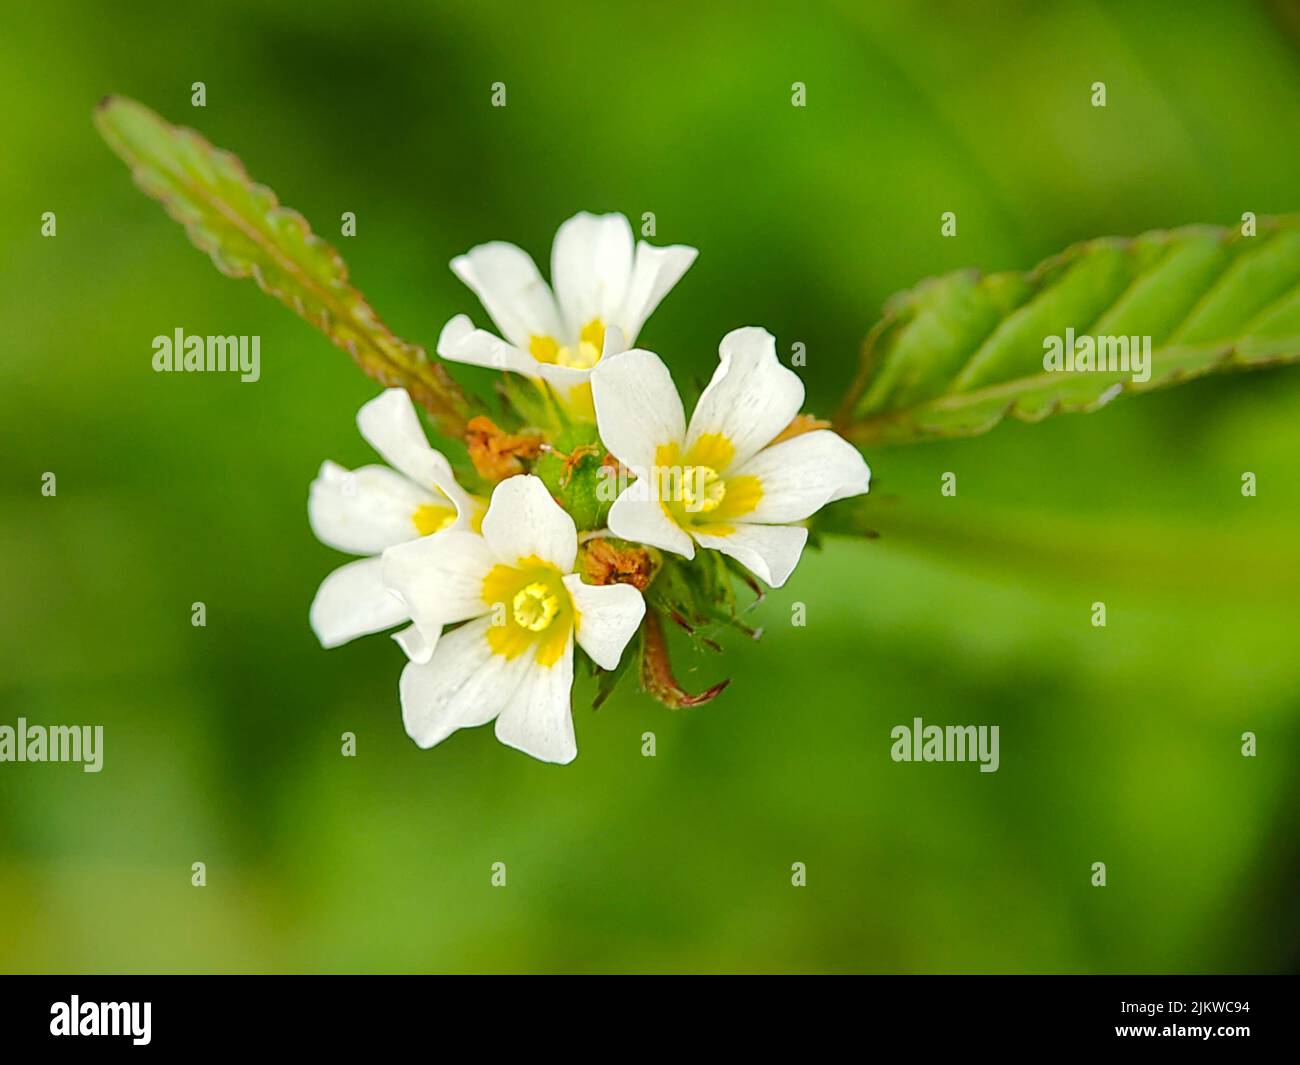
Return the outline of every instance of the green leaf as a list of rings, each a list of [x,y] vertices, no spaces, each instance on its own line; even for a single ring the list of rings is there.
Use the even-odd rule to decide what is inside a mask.
[[[285,304],[350,354],[367,374],[383,385],[404,387],[430,414],[440,431],[450,437],[461,438],[471,410],[468,399],[440,364],[430,361],[424,350],[395,336],[348,280],[347,267],[336,250],[312,232],[301,214],[280,205],[273,191],[251,181],[241,162],[231,153],[215,148],[193,130],[173,126],[144,106],[127,98],[108,96],[96,108],[95,122],[103,138],[131,169],[138,186],[184,226],[193,245],[210,255],[219,270],[230,277],[253,278],[263,290]]]
[[[836,422],[840,431],[858,444],[893,443],[983,433],[1007,415],[1034,422],[1057,412],[1093,411],[1122,392],[1143,392],[1221,370],[1260,367],[1300,360],[1300,215],[1259,220],[1257,236],[1243,236],[1239,229],[1202,226],[1148,233],[1133,239],[1103,238],[1076,245],[1027,273],[980,274],[969,270],[931,279],[893,298],[864,345],[862,368]],[[1150,380],[1136,381],[1132,370],[1045,371],[1045,337],[1063,337],[1069,328],[1079,337],[1150,337]]]

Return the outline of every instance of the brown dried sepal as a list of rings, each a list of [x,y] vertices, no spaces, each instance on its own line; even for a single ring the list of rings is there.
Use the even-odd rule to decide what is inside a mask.
[[[524,460],[531,461],[537,458],[544,439],[537,434],[510,434],[501,429],[485,416],[480,415],[470,419],[467,427],[466,438],[470,458],[477,472],[485,479],[494,483],[525,472]]]
[[[630,584],[643,592],[648,588],[660,564],[654,552],[644,547],[628,544],[605,537],[597,537],[586,542],[581,550],[580,565],[582,574],[587,583],[598,585],[606,585],[618,583]]]

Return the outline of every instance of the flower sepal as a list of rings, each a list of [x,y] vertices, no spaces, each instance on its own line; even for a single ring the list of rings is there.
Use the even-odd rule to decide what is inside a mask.
[[[552,389],[544,382],[521,376],[507,373],[502,375],[497,384],[497,391],[515,420],[515,427],[530,427],[553,434],[569,426],[572,420],[559,402]]]
[[[647,606],[637,646],[638,671],[642,690],[672,710],[699,706],[712,701],[730,682],[726,678],[696,695],[688,692],[675,677],[665,622],[670,622],[688,636],[696,651],[722,652],[722,648],[716,637],[726,627],[737,629],[753,640],[763,633],[743,621],[735,591],[733,579],[739,576],[761,599],[761,590],[754,578],[735,562],[717,552],[705,550],[688,561],[672,555],[659,555],[660,563],[644,590]],[[619,678],[603,678],[596,705],[604,700]]]
[[[668,651],[667,640],[661,616],[657,610],[648,609],[642,622],[639,646],[640,678],[642,690],[670,709],[678,709],[698,707],[712,701],[731,682],[729,677],[698,694],[691,694],[682,688],[674,675]]]
[[[533,472],[541,478],[552,495],[571,516],[580,533],[604,528],[613,497],[606,488],[609,482],[609,471],[605,464],[614,462],[607,454],[594,425],[577,425],[556,435],[539,453]]]
[[[737,563],[716,551],[698,551],[693,561],[667,555],[654,583],[646,591],[648,605],[658,610],[686,633],[699,648],[712,651],[722,650],[716,638],[724,628],[732,628],[755,640],[761,638],[762,630],[749,625],[742,619],[742,612],[751,609],[762,597],[762,591],[756,580]],[[737,597],[733,578],[739,578],[757,595],[753,602],[742,608]]]
[[[539,454],[544,441],[541,435],[529,432],[512,433],[506,432],[485,416],[477,416],[469,421],[466,437],[468,455],[478,475],[490,486],[507,478],[527,472],[527,467]]]
[[[663,565],[663,555],[656,549],[610,536],[597,536],[586,541],[579,549],[578,570],[589,583],[600,585],[618,583],[628,583],[645,593]]]

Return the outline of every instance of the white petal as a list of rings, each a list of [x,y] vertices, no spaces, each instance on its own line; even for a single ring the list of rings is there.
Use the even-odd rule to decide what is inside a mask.
[[[634,349],[599,362],[592,372],[591,383],[600,437],[612,454],[641,477],[647,477],[654,464],[658,447],[681,443],[685,435],[685,418],[681,400],[668,369],[657,355],[646,350]]]
[[[599,586],[585,584],[577,574],[562,578],[576,609],[575,633],[578,644],[597,665],[606,670],[614,670],[628,642],[638,629],[646,609],[642,593],[628,583]]]
[[[401,676],[400,688],[403,722],[409,736],[422,748],[432,747],[460,728],[475,727],[488,723],[507,705],[531,663],[528,654],[511,660],[493,653],[486,637],[491,618],[481,618],[444,635],[428,663],[408,663]]]
[[[615,322],[622,329],[627,344],[633,344],[648,317],[694,262],[698,254],[697,248],[681,245],[658,247],[640,241],[637,245],[633,270],[623,306]]]
[[[475,328],[468,316],[458,315],[447,322],[439,337],[436,348],[437,354],[447,360],[488,368],[519,373],[535,378],[539,364],[531,354],[483,330]]]
[[[399,640],[410,657],[418,659],[424,648],[433,649],[443,625],[480,616],[489,609],[482,597],[483,580],[496,561],[482,537],[468,532],[447,530],[393,548],[383,553],[383,582],[406,606],[409,615],[418,627],[421,640]]]
[[[440,482],[437,486],[456,510],[457,518],[447,529],[462,531],[471,531],[475,525],[475,518],[483,508],[481,501],[463,489],[450,471],[446,482]]]
[[[404,604],[385,587],[381,579],[380,558],[367,558],[348,563],[331,572],[323,581],[311,605],[309,616],[311,626],[323,647],[333,648],[363,635],[381,631],[399,624],[409,617]]]
[[[563,318],[568,328],[567,337],[572,340],[591,319],[599,319],[604,323],[615,320],[623,305],[633,267],[633,238],[629,221],[621,214],[594,215],[583,212],[564,222],[557,233],[552,250],[552,281]]]
[[[452,271],[476,293],[503,336],[516,347],[527,352],[532,335],[560,337],[561,322],[554,299],[531,257],[520,248],[506,242],[491,242],[477,247],[451,261]]]
[[[559,660],[549,666],[538,665],[529,653],[519,657],[528,663],[528,668],[496,720],[495,734],[501,742],[543,761],[562,764],[570,763],[577,754],[571,707],[571,693],[573,674],[573,639],[572,634]]]
[[[746,327],[729,332],[720,343],[720,364],[693,413],[687,436],[687,450],[705,433],[718,433],[733,445],[732,469],[748,460],[784,429],[799,411],[804,399],[804,386],[797,374],[779,363],[773,336],[762,328]]]
[[[625,331],[616,324],[608,324],[605,329],[601,360],[623,352],[627,350],[629,346]]]
[[[387,467],[373,465],[350,471],[327,460],[311,485],[309,499],[309,520],[316,537],[328,545],[354,554],[375,555],[392,546],[416,538],[419,533],[413,517],[420,506],[439,503],[437,497]]]
[[[607,520],[610,531],[620,538],[667,550],[691,559],[696,551],[692,539],[668,514],[659,500],[652,494],[652,479],[643,478],[626,487],[611,506]]]
[[[762,496],[756,508],[742,517],[745,522],[778,523],[804,520],[832,501],[868,492],[871,471],[856,448],[830,430],[817,430],[800,435],[764,449],[743,466],[731,472],[730,476],[756,476],[762,484]]]
[[[535,363],[536,374],[549,384],[563,400],[567,402],[573,389],[589,381],[592,370],[544,363]],[[590,421],[589,413],[586,420]]]
[[[536,373],[556,392],[563,404],[570,407],[569,413],[575,420],[589,423],[592,418],[592,405],[589,392],[585,398],[573,396],[574,391],[583,385],[589,384],[592,370],[545,363],[535,363]],[[605,331],[602,359],[625,351],[626,347],[621,329],[615,326],[608,326]]]
[[[363,436],[384,459],[418,485],[430,489],[455,508],[457,515],[453,528],[469,529],[474,515],[475,501],[457,482],[449,461],[439,452],[430,446],[409,394],[402,388],[392,388],[363,406],[357,415],[358,425]]]
[[[358,411],[357,422],[361,434],[389,465],[423,488],[432,489],[454,479],[448,459],[430,446],[409,394],[403,388],[389,388]]]
[[[739,523],[733,526],[733,532],[725,536],[711,535],[697,531],[693,534],[701,546],[718,550],[734,558],[767,584],[775,588],[783,585],[799,561],[808,533],[807,529],[799,526],[765,525]]]
[[[432,645],[424,634],[419,625],[414,623],[392,634],[392,639],[399,645],[410,660],[419,663],[428,662],[432,656],[436,641]]]
[[[573,520],[553,499],[539,477],[520,474],[497,484],[482,524],[483,536],[499,560],[513,566],[521,559],[535,556],[555,566],[563,573],[572,572],[577,550],[577,532]]]

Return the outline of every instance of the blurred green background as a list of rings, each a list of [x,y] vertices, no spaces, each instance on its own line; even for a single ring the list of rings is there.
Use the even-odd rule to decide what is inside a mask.
[[[256,3],[91,5],[51,1],[8,9],[0,49],[5,128],[0,164],[0,720],[105,726],[105,767],[0,764],[0,970],[131,971],[1226,971],[1289,970],[1300,959],[1297,604],[1300,600],[1300,369],[1217,378],[1035,426],[1006,424],[983,438],[871,452],[881,539],[830,542],[752,613],[763,641],[730,640],[726,655],[679,659],[690,687],[734,677],[721,699],[697,711],[669,712],[627,686],[593,715],[588,680],[577,691],[580,758],[566,769],[531,762],[478,729],[421,753],[403,733],[397,701],[400,650],[381,636],[322,652],[305,621],[317,582],[344,558],[315,542],[306,523],[306,489],[321,460],[374,462],[352,419],[376,389],[343,354],[249,283],[222,279],[94,134],[90,111],[105,92],[128,94],[232,150],[345,254],[357,284],[398,333],[431,346],[453,312],[487,319],[446,263],[477,241],[511,239],[547,263],[554,228],[578,209],[658,215],[658,242],[698,245],[701,258],[641,335],[686,384],[708,377],[723,332],[750,323],[806,345],[810,407],[827,413],[852,374],[857,345],[890,293],[952,267],[1025,268],[1081,237],[1300,210],[1300,19],[1284,4],[969,3],[633,5]],[[262,336],[262,381],[152,373],[152,337],[175,330]],[[1001,770],[891,762],[889,729],[912,721],[1001,726]],[[508,108],[489,107],[491,82],[508,84]],[[338,237],[341,212],[357,212],[357,237]],[[940,239],[939,216],[957,212],[958,237]],[[41,212],[57,212],[58,238],[40,237]],[[957,472],[958,497],[939,497],[942,472]],[[494,861],[508,863],[509,887],[489,886]],[[343,731],[357,733],[358,758],[339,756]],[[1244,730],[1258,733],[1259,757],[1241,757]],[[793,81],[807,83],[808,107],[789,106]],[[1090,626],[1093,601],[1107,602],[1109,626]],[[58,474],[58,497],[41,497],[42,472]],[[807,863],[808,887],[790,886],[792,862]],[[1092,862],[1107,863],[1108,887],[1090,886]],[[641,757],[642,732],[657,733],[658,757]],[[1239,494],[1245,470],[1258,474],[1258,497]],[[1096,80],[1107,83],[1108,107],[1089,106]],[[208,627],[190,626],[191,603],[202,600]],[[807,604],[807,627],[789,624],[794,601]],[[208,887],[189,884],[197,860],[207,862]],[[207,83],[206,109],[189,105],[197,80]]]

